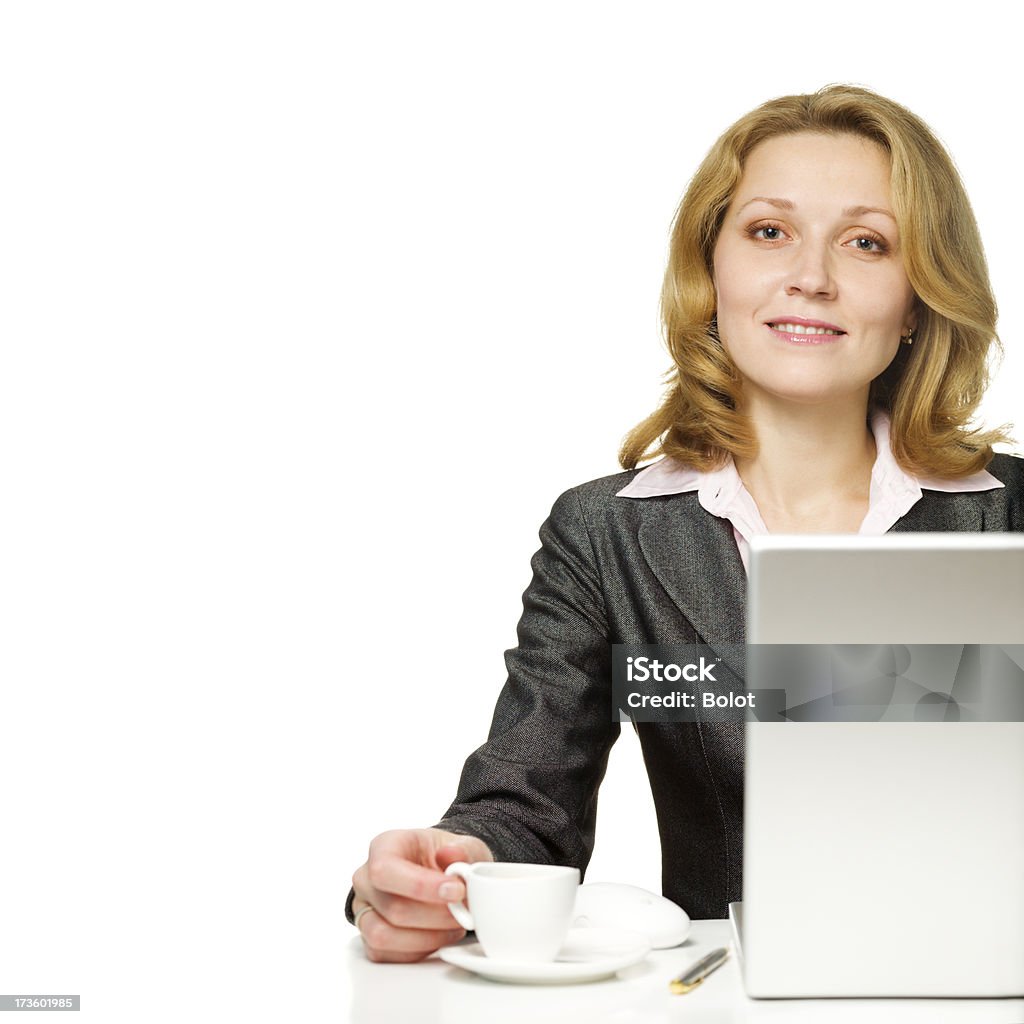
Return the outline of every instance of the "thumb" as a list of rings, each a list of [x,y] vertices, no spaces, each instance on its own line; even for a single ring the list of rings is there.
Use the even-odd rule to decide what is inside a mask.
[[[470,836],[466,836],[446,843],[437,850],[435,855],[439,869],[444,872],[450,864],[458,862],[473,863],[479,861],[493,861],[493,856],[489,848],[480,839]]]

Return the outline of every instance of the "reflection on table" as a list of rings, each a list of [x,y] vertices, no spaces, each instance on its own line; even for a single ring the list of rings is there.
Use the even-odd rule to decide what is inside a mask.
[[[361,942],[355,935],[347,948],[345,965],[352,991],[351,1017],[352,1024],[479,1024],[561,1024],[586,1018],[589,1024],[686,1021],[695,1024],[744,1024],[749,1021],[804,1022],[819,1024],[890,1024],[1024,1024],[1024,1000],[920,1000],[898,999],[846,1000],[750,1000],[743,992],[738,963],[734,955],[691,994],[676,996],[669,992],[669,981],[714,948],[732,944],[728,921],[695,921],[687,942],[673,949],[653,951],[646,960],[603,981],[572,985],[515,985],[492,982],[447,964],[435,956],[419,964],[374,964],[365,959]]]

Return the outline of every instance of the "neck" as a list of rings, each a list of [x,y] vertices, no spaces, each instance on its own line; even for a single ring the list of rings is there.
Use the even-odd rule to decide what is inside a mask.
[[[876,455],[874,440],[867,423],[867,396],[843,404],[807,405],[770,401],[756,395],[745,410],[753,422],[759,445],[758,455],[753,459],[736,459],[736,470],[760,508],[795,517],[814,516],[838,503],[866,502],[869,496],[871,471]]]

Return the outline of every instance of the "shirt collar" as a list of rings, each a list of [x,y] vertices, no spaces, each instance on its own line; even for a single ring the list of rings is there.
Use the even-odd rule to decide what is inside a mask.
[[[955,479],[928,477],[915,477],[905,472],[896,461],[890,447],[890,419],[885,411],[876,408],[869,423],[876,443],[876,458],[872,471],[869,502],[872,510],[883,502],[890,507],[903,506],[908,510],[921,496],[922,489],[953,493],[984,491],[1003,487],[1003,483],[984,470],[967,477]],[[738,500],[745,506],[747,500],[753,505],[730,456],[720,469],[703,472],[666,457],[641,470],[626,487],[617,492],[616,497],[644,498],[697,491],[700,503],[707,511],[717,514]],[[753,513],[761,520],[754,506]]]

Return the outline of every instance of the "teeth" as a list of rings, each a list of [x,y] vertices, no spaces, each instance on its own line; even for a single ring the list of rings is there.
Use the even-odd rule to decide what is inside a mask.
[[[842,333],[841,331],[818,327],[813,327],[799,324],[781,323],[775,323],[768,325],[775,329],[785,333],[804,334],[819,334],[838,335]]]

